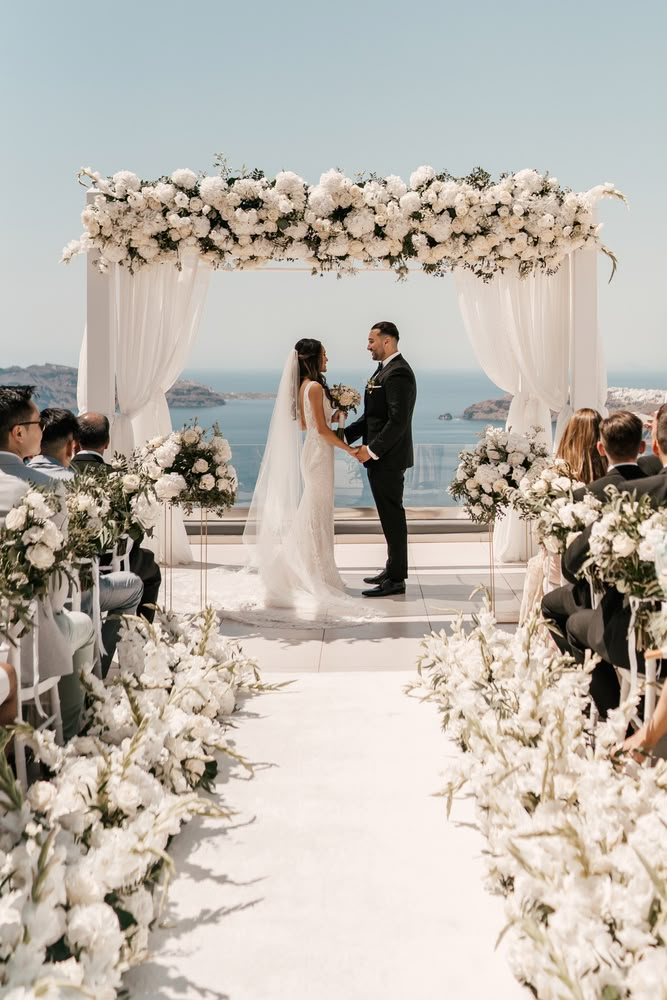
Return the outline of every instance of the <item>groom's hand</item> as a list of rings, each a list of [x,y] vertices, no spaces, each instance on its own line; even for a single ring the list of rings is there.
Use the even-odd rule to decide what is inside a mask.
[[[362,445],[357,449],[356,453],[356,457],[361,464],[364,464],[372,459],[370,455],[366,446]]]

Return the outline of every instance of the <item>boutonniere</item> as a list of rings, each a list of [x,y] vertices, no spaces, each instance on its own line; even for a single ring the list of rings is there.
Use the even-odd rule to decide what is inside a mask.
[[[367,382],[365,388],[367,392],[371,393],[381,386],[375,381],[375,374]]]

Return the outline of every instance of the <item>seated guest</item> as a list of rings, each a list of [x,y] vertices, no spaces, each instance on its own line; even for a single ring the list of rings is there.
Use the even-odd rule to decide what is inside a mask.
[[[643,424],[639,417],[628,411],[617,411],[601,421],[599,430],[600,436],[597,446],[598,451],[607,464],[607,473],[587,484],[588,491],[604,502],[608,499],[604,491],[607,486],[612,485],[617,487],[626,481],[645,478],[646,474],[639,466],[638,459],[645,449],[643,438]],[[578,500],[584,491],[579,491],[574,495]]]
[[[12,666],[6,663],[0,663],[0,726],[9,726],[17,720],[18,708],[18,699],[17,680],[15,672]]]
[[[562,571],[569,583],[546,594],[542,601],[542,611],[546,620],[552,626],[552,635],[561,652],[572,654],[578,662],[583,662],[586,646],[572,636],[570,628],[573,621],[578,635],[581,619],[573,619],[580,612],[588,612],[590,608],[590,590],[587,581],[577,579],[576,572],[584,562],[578,558],[579,547],[584,545],[587,554],[587,542],[590,532],[584,532],[568,549],[562,561]],[[629,411],[618,411],[600,422],[599,429],[600,439],[596,447],[600,455],[608,465],[606,474],[587,485],[587,489],[601,500],[606,501],[605,487],[645,478],[637,463],[638,454],[644,450],[642,421]],[[617,706],[620,698],[620,688],[615,671],[605,656],[594,670],[591,681],[591,694],[603,719],[609,709]],[[617,591],[605,595],[602,603],[617,605],[619,598]],[[580,499],[583,491],[574,496]]]
[[[102,624],[102,639],[105,651],[101,659],[102,677],[107,674],[117,646],[121,625],[120,615],[135,615],[143,593],[143,584],[137,575],[132,572],[117,572],[101,573],[99,584],[100,611],[109,613]],[[44,409],[41,414],[43,425],[41,453],[29,462],[29,466],[57,479],[74,478],[75,473],[71,467],[72,458],[75,452],[78,429],[77,419],[70,411],[63,409]],[[89,590],[82,595],[82,607],[84,611],[92,612],[92,594]]]
[[[29,468],[37,470],[54,479],[69,480],[73,479],[75,474],[70,465],[77,446],[78,425],[76,416],[69,410],[57,408],[48,408],[41,411],[42,433],[40,452],[29,461]]]
[[[110,443],[109,433],[110,427],[108,419],[104,414],[89,412],[78,417],[78,441],[79,449],[72,459],[72,466],[75,470],[92,469],[108,472],[111,468],[104,460],[103,456]],[[161,583],[161,571],[155,560],[154,554],[148,549],[140,545],[141,538],[130,550],[129,558],[130,570],[139,576],[143,584],[143,597],[137,613],[151,623],[153,621]]]
[[[53,588],[49,596],[38,604],[38,648],[40,676],[44,679],[58,676],[64,737],[69,738],[77,733],[83,697],[78,677],[81,670],[93,663],[95,646],[93,625],[89,617],[83,613],[65,611],[68,587],[64,584]],[[7,513],[33,485],[53,488],[54,482],[48,475],[24,465],[24,459],[39,453],[42,433],[40,413],[32,400],[33,386],[0,386],[0,524],[4,523]],[[32,684],[32,665],[25,664],[29,674],[21,678],[24,685]],[[53,517],[57,526],[62,527],[66,517],[62,514]]]
[[[595,409],[583,408],[576,411],[567,423],[556,451],[556,457],[564,460],[568,465],[571,475],[586,485],[606,474],[606,460],[598,449],[602,417]]]
[[[596,689],[591,683],[591,692],[602,712],[619,705],[620,690],[616,674],[611,665],[629,670],[630,664],[628,638],[631,611],[628,599],[611,587],[603,596],[598,609],[578,609],[566,619],[567,644],[577,659],[581,659],[586,648],[594,651],[602,658],[594,672],[594,680],[597,673]],[[656,506],[664,506],[667,502],[667,403],[658,410],[654,421],[652,447],[664,468],[659,475],[626,481],[619,485],[619,490],[649,495]],[[592,529],[588,528],[569,547],[564,556],[563,565],[565,574],[572,578],[580,569],[589,553],[588,540]],[[639,670],[644,670],[643,653],[637,652]]]
[[[565,461],[571,476],[584,484],[589,484],[599,476],[604,476],[606,469],[606,458],[599,448],[599,430],[602,416],[594,409],[584,408],[575,412],[566,425],[554,457]],[[560,558],[542,549],[528,561],[524,583],[519,620],[521,625],[535,613],[546,592],[554,593],[554,588],[559,589],[562,582]]]
[[[649,722],[643,724],[636,732],[626,739],[623,745],[623,750],[633,754],[638,760],[646,756],[667,733],[667,684],[663,683],[662,689],[652,717]],[[667,651],[663,651],[663,654],[658,653],[658,655],[667,655]]]

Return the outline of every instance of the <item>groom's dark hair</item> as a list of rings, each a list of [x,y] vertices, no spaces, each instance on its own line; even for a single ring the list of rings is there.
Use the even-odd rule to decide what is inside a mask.
[[[398,343],[399,339],[399,332],[397,327],[393,322],[387,321],[381,321],[372,325],[372,330],[378,330],[382,336],[386,336],[394,338]]]

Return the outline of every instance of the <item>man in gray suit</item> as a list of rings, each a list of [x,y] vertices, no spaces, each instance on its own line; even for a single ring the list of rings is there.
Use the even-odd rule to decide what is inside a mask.
[[[78,677],[81,668],[94,663],[94,631],[91,619],[81,612],[69,612],[64,609],[67,587],[55,589],[39,606],[39,653],[41,678],[60,676],[59,691],[63,721],[63,732],[66,739],[77,733],[82,702],[82,692]],[[39,452],[42,432],[40,414],[32,399],[33,386],[0,386],[0,526],[11,508],[33,485],[44,486],[53,489],[54,481],[42,472],[28,468],[23,460]],[[27,685],[32,683],[32,669],[29,676],[23,676],[22,682]],[[61,526],[65,519],[64,514],[53,519]]]

